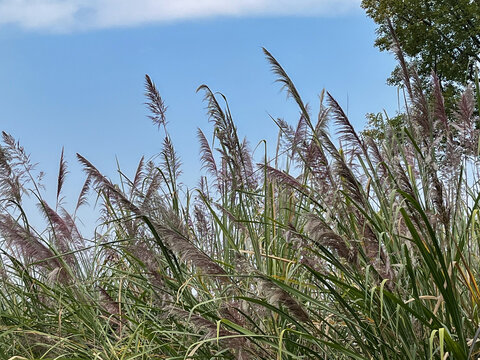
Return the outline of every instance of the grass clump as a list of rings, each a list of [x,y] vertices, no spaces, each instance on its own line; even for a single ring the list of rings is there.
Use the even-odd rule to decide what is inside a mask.
[[[477,112],[475,101],[480,95],[468,86],[455,109],[445,109],[440,84],[433,75],[431,89],[423,90],[414,71],[400,57],[407,100],[403,128],[390,127],[388,118],[382,117],[386,134],[380,142],[356,132],[342,108],[328,92],[321,95],[319,115],[314,116],[277,60],[265,49],[266,56],[277,79],[299,108],[300,118],[295,127],[278,118],[279,138],[274,161],[265,156],[257,165],[246,140],[240,139],[225,97],[201,85],[213,129],[212,145],[199,128],[200,156],[205,171],[196,190],[185,190],[179,182],[181,165],[168,132],[165,105],[152,80],[146,76],[146,92],[152,121],[164,132],[162,153],[148,161],[142,158],[132,179],[120,172],[121,181],[116,185],[83,156],[77,155],[87,177],[73,213],[65,210],[61,192],[68,166],[61,155],[55,207],[45,202],[35,169],[24,149],[5,132],[0,150],[1,231],[0,302],[0,358],[55,359],[471,359],[478,355],[480,290],[478,286],[480,213]],[[93,240],[84,239],[77,228],[77,209],[85,204],[90,189],[97,195],[101,210],[102,231]],[[42,231],[30,225],[22,203],[26,194],[35,199],[47,225]],[[328,132],[329,122],[334,125],[340,147]]]

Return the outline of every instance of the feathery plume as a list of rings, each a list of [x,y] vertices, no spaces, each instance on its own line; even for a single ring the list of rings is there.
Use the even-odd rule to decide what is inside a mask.
[[[152,162],[148,162],[147,166],[149,169],[146,176],[146,184],[147,188],[143,193],[139,193],[140,198],[143,199],[139,206],[143,211],[147,212],[153,210],[157,207],[159,203],[163,203],[162,199],[158,192],[161,187],[163,179],[162,173],[158,168],[154,166]]]
[[[10,215],[0,214],[0,232],[9,245],[10,246],[15,246],[23,255],[27,263],[34,262],[40,266],[48,268],[50,270],[61,269],[56,271],[58,279],[63,282],[67,281],[67,273],[61,263],[50,249],[41,243],[40,239],[33,234],[30,230],[22,226]]]
[[[317,216],[313,214],[308,214],[305,226],[305,230],[313,241],[318,243],[323,246],[329,247],[335,250],[339,256],[351,263],[356,264],[358,253],[356,248],[354,247],[349,248],[343,238],[337,234],[323,221]]]
[[[478,118],[474,116],[475,106],[475,101],[473,92],[471,87],[467,87],[463,93],[457,105],[457,110],[453,113],[457,122],[452,125],[460,132],[458,138],[461,144],[462,149],[466,150],[466,155],[472,155],[477,154],[478,148],[478,144],[479,130],[476,125]]]
[[[84,239],[81,234],[75,222],[75,219],[66,210],[62,208],[61,211],[61,215],[65,223],[68,227],[69,229],[69,233],[73,242],[73,243],[77,248],[84,245]]]
[[[119,314],[120,312],[120,304],[113,299],[103,287],[97,285],[97,289],[100,293],[100,297],[102,306],[103,306],[107,313],[112,315],[115,314]]]
[[[283,119],[277,118],[279,119],[274,120],[279,129],[280,143],[281,148],[286,152],[291,150],[292,145],[293,141],[294,143],[295,131],[291,125],[289,124]]]
[[[288,96],[293,98],[299,107],[302,114],[305,118],[305,120],[311,128],[311,122],[309,114],[306,107],[303,102],[293,82],[289,77],[286,72],[283,68],[273,56],[269,51],[264,48],[263,47],[263,51],[266,57],[268,62],[270,63],[272,72],[278,77],[276,81],[282,84],[282,90],[286,90]]]
[[[404,56],[401,46],[390,18],[387,17],[387,25],[391,36],[393,40],[390,48],[394,53],[398,60],[402,71],[401,73],[403,82],[411,99],[413,98],[413,93],[411,84],[410,80],[410,76],[407,63]]]
[[[339,140],[345,142],[351,146],[353,151],[354,151],[354,155],[359,155],[361,152],[366,153],[366,149],[364,144],[356,132],[348,118],[341,107],[338,103],[329,92],[327,92],[328,102],[332,110],[336,125],[339,126],[338,134],[340,134]]]
[[[197,204],[194,205],[193,214],[195,221],[195,227],[201,239],[201,242],[204,243],[206,239],[209,243],[213,238],[213,234],[210,222],[207,219],[207,217],[203,210],[203,208]]]
[[[242,164],[243,176],[243,180],[247,187],[251,189],[256,187],[257,183],[257,179],[255,171],[253,169],[253,161],[251,153],[249,149],[248,142],[245,137],[242,143],[241,143],[239,151],[240,163]]]
[[[406,174],[407,174],[407,172],[404,168],[399,161],[393,163],[394,167],[393,169],[394,171],[394,177],[396,180],[397,185],[399,190],[400,190],[406,193],[416,200],[417,197],[413,189],[413,187],[409,178]]]
[[[304,190],[305,187],[296,179],[292,176],[284,172],[267,165],[259,163],[260,164],[257,164],[258,167],[266,170],[268,176],[277,181],[281,184],[286,185],[295,189],[300,190]]]
[[[181,168],[181,162],[176,152],[169,136],[167,135],[164,139],[162,151],[161,150],[162,157],[161,164],[164,170],[173,178],[177,179],[181,174],[180,166]]]
[[[15,175],[12,168],[10,164],[10,157],[7,150],[0,146],[0,193],[4,198],[16,200],[17,204],[21,202],[21,187],[19,179],[19,176]]]
[[[162,126],[166,126],[166,112],[167,108],[164,103],[164,102],[159,93],[159,92],[151,78],[146,74],[145,77],[145,88],[146,90],[145,95],[150,101],[146,104],[152,115],[149,116],[153,123],[157,125],[158,127]]]
[[[16,203],[21,203],[22,194],[26,192],[25,188],[28,183],[33,184],[37,191],[41,185],[41,184],[35,182],[32,172],[35,168],[36,164],[32,164],[29,156],[19,142],[14,139],[11,135],[3,131],[2,136],[5,146],[1,146],[2,150],[0,153],[0,167],[2,171],[0,174],[0,189],[4,198],[13,199]]]
[[[358,204],[366,206],[364,197],[362,191],[362,187],[359,181],[355,176],[345,161],[342,155],[338,154],[335,159],[334,168],[334,173],[342,179],[342,183],[344,188],[348,193],[351,198]]]
[[[305,142],[307,137],[308,131],[308,125],[307,125],[305,116],[301,112],[300,116],[291,145],[292,151],[292,156],[296,152],[298,147],[304,142]],[[306,105],[306,108],[308,112],[308,105]]]
[[[229,278],[225,270],[201,250],[196,247],[191,241],[179,233],[157,223],[153,223],[156,232],[160,235],[162,239],[173,252],[179,255],[184,261],[188,261],[203,271],[205,275],[211,275],[218,276],[219,280],[226,282],[230,282]]]
[[[40,210],[44,215],[49,222],[54,236],[54,243],[60,254],[70,266],[74,266],[75,259],[73,254],[67,254],[72,250],[70,245],[73,243],[72,234],[72,229],[57,212],[50,207],[44,200],[41,200],[38,206]]]
[[[434,114],[439,121],[440,121],[443,126],[443,128],[447,131],[447,135],[449,135],[449,128],[447,116],[445,108],[444,99],[441,88],[441,85],[438,76],[434,73],[432,73],[432,77],[434,94]],[[446,138],[449,139],[449,137]]]
[[[212,151],[207,139],[204,134],[199,127],[197,130],[197,137],[199,141],[200,145],[200,152],[202,165],[202,169],[206,169],[208,173],[209,173],[217,179],[218,176],[216,162]]]
[[[207,103],[207,113],[210,120],[214,123],[217,128],[224,131],[227,125],[226,116],[215,96],[211,90],[207,85],[202,85],[197,88],[196,92],[204,91],[204,99]]]
[[[431,179],[433,187],[432,196],[432,200],[435,207],[440,216],[442,222],[445,226],[447,230],[449,226],[449,211],[447,205],[445,204],[444,193],[444,189],[443,185],[438,178],[437,173],[430,164],[427,169]]]
[[[258,280],[259,286],[258,287],[259,291],[266,299],[270,304],[275,305],[281,304],[287,308],[290,312],[293,317],[302,322],[309,322],[309,317],[303,308],[291,295],[268,278],[264,277],[260,277],[259,282]]]
[[[205,338],[217,338],[217,334],[220,341],[229,347],[234,348],[239,348],[245,343],[245,339],[238,334],[229,331],[222,328],[218,329],[217,324],[211,321],[204,318],[203,316],[186,311],[177,307],[173,306],[169,308],[169,314],[167,315],[174,316],[179,320],[185,322],[189,325],[193,326],[200,331],[205,333]],[[237,338],[231,336],[239,335],[240,336]]]
[[[306,166],[312,170],[314,174],[322,176],[327,179],[327,172],[329,171],[328,166],[328,160],[325,155],[321,148],[316,141],[311,141],[306,150],[305,157],[305,162]]]
[[[385,161],[384,157],[379,148],[376,142],[369,136],[365,136],[364,141],[368,150],[370,150],[370,154],[379,171],[378,179],[383,180],[388,180],[389,171]]]
[[[413,105],[413,115],[412,115],[414,122],[420,130],[420,133],[423,137],[425,143],[432,133],[433,126],[428,103],[427,99],[423,90],[423,85],[421,80],[417,72],[413,68],[412,72],[413,86],[413,98],[410,99]]]
[[[145,177],[144,170],[144,156],[142,156],[138,164],[132,184],[131,189],[131,195],[133,195],[136,190],[137,190],[140,183],[144,178]]]
[[[393,40],[391,48],[400,63],[402,79],[403,83],[407,89],[408,96],[413,105],[414,114],[413,115],[413,120],[415,121],[416,125],[420,127],[421,133],[424,137],[425,141],[430,136],[432,129],[431,125],[427,100],[423,92],[421,80],[414,69],[409,70],[408,65],[401,49],[401,45],[396,35],[396,32],[390,19],[387,17],[387,25]],[[413,78],[413,86],[411,81]]]
[[[464,122],[466,123],[470,123],[472,119],[475,108],[475,101],[473,92],[471,87],[467,87],[463,93],[457,105],[457,110],[455,114],[460,123]]]
[[[61,202],[60,195],[62,191],[63,186],[66,176],[68,173],[66,160],[64,158],[64,148],[62,147],[61,155],[60,160],[59,166],[59,170],[57,182],[57,194],[56,199],[57,207]]]
[[[237,268],[240,272],[246,272],[250,274],[254,274],[258,280],[258,289],[261,295],[271,304],[277,306],[281,304],[287,308],[295,318],[302,322],[307,322],[310,320],[308,315],[300,304],[286,291],[269,278],[252,267],[244,256],[239,253],[236,253],[236,259],[235,263]]]
[[[141,213],[138,207],[128,200],[110,181],[100,173],[96,167],[92,165],[89,161],[79,154],[77,152],[77,157],[79,161],[84,167],[84,171],[91,177],[94,184],[98,187],[106,191],[108,195],[114,199],[120,204],[124,206],[129,210],[135,214],[139,215]]]
[[[75,209],[75,213],[82,206],[88,204],[88,194],[90,187],[92,179],[92,177],[88,175],[83,185],[79,195]]]
[[[369,224],[364,222],[363,226],[364,230],[364,242],[365,254],[368,260],[378,274],[382,279],[386,279],[393,280],[394,276],[393,269],[391,268],[389,255],[385,252],[381,246],[377,236]],[[387,285],[387,288],[392,289],[393,284],[390,281]]]

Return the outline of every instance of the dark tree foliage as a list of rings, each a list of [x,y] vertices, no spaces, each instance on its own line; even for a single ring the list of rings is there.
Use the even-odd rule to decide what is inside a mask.
[[[421,77],[426,78],[434,71],[442,83],[448,85],[455,83],[463,84],[468,80],[474,79],[474,63],[480,60],[480,1],[476,0],[362,0],[362,6],[370,17],[379,25],[375,45],[381,50],[389,50],[392,43],[392,36],[388,26],[389,19],[405,54],[413,60]],[[394,71],[391,82],[396,84],[400,82]]]
[[[436,74],[444,99],[446,108],[454,110],[466,85],[476,80],[476,69],[480,60],[480,0],[362,0],[362,5],[368,16],[372,18],[378,26],[375,44],[381,51],[394,50],[398,45],[417,73],[424,88],[428,88],[432,78],[432,73]],[[363,134],[380,140],[385,136],[381,125],[377,117],[367,115],[368,125]],[[398,86],[403,84],[402,68],[397,66],[388,80],[389,84]],[[400,115],[394,119],[394,127],[400,130],[405,126],[404,117]],[[453,113],[447,111],[448,121],[455,121]],[[434,94],[427,94],[431,103],[434,98]]]

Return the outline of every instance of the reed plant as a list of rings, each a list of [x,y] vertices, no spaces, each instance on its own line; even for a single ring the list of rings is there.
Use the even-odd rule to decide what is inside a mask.
[[[445,108],[440,83],[434,74],[429,88],[424,89],[416,73],[397,52],[403,75],[405,97],[404,128],[391,127],[387,116],[379,114],[386,136],[380,142],[356,131],[338,102],[327,92],[321,93],[318,116],[301,98],[291,79],[273,56],[263,50],[279,83],[299,110],[299,122],[292,125],[281,119],[273,119],[279,130],[275,153],[255,158],[246,139],[240,139],[226,98],[203,84],[197,91],[203,94],[213,131],[209,136],[197,129],[203,172],[196,189],[186,189],[181,183],[181,164],[168,131],[166,107],[152,79],[145,77],[147,104],[163,138],[163,151],[149,160],[141,159],[133,177],[120,172],[121,181],[114,183],[83,156],[77,155],[87,177],[73,212],[66,209],[62,191],[68,168],[61,154],[55,206],[47,204],[36,169],[25,150],[6,132],[0,150],[0,252],[0,359],[290,359],[473,359],[479,356],[479,311],[480,227],[478,85],[468,86],[454,108]],[[93,195],[100,210],[101,228],[91,240],[80,235],[77,212]],[[33,228],[23,204],[33,199],[45,220],[45,229]]]

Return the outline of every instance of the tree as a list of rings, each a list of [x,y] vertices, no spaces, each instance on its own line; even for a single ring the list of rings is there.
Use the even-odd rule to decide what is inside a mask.
[[[458,113],[469,91],[464,85],[475,82],[477,107],[476,114],[480,108],[480,91],[477,68],[480,62],[480,0],[362,0],[362,6],[378,26],[375,44],[381,51],[392,50],[396,53],[400,63],[394,70],[388,81],[391,85],[402,86],[413,80],[415,88],[424,90],[429,107],[437,107],[441,96],[441,106],[445,111],[445,121],[449,123],[452,130],[451,136],[456,133],[460,127]],[[387,137],[385,132],[387,127],[398,134],[402,133],[402,129],[408,126],[408,114],[399,114],[395,117],[387,120],[381,116],[367,114],[367,126],[362,134],[380,142]],[[430,136],[440,137],[436,140],[445,143],[444,134],[435,130]],[[410,101],[417,101],[409,88],[407,92]],[[458,151],[466,152],[467,148]],[[428,119],[429,123],[436,119]],[[408,79],[404,78],[408,72]],[[406,64],[406,59],[411,64]]]
[[[428,79],[432,72],[436,73],[443,87],[452,88],[473,79],[475,64],[480,61],[480,0],[362,0],[362,6],[370,17],[379,25],[375,45],[382,51],[391,49],[392,43],[392,35],[388,24],[390,22],[404,53],[415,63],[419,76],[423,79]],[[397,85],[401,82],[397,67],[388,82]]]

